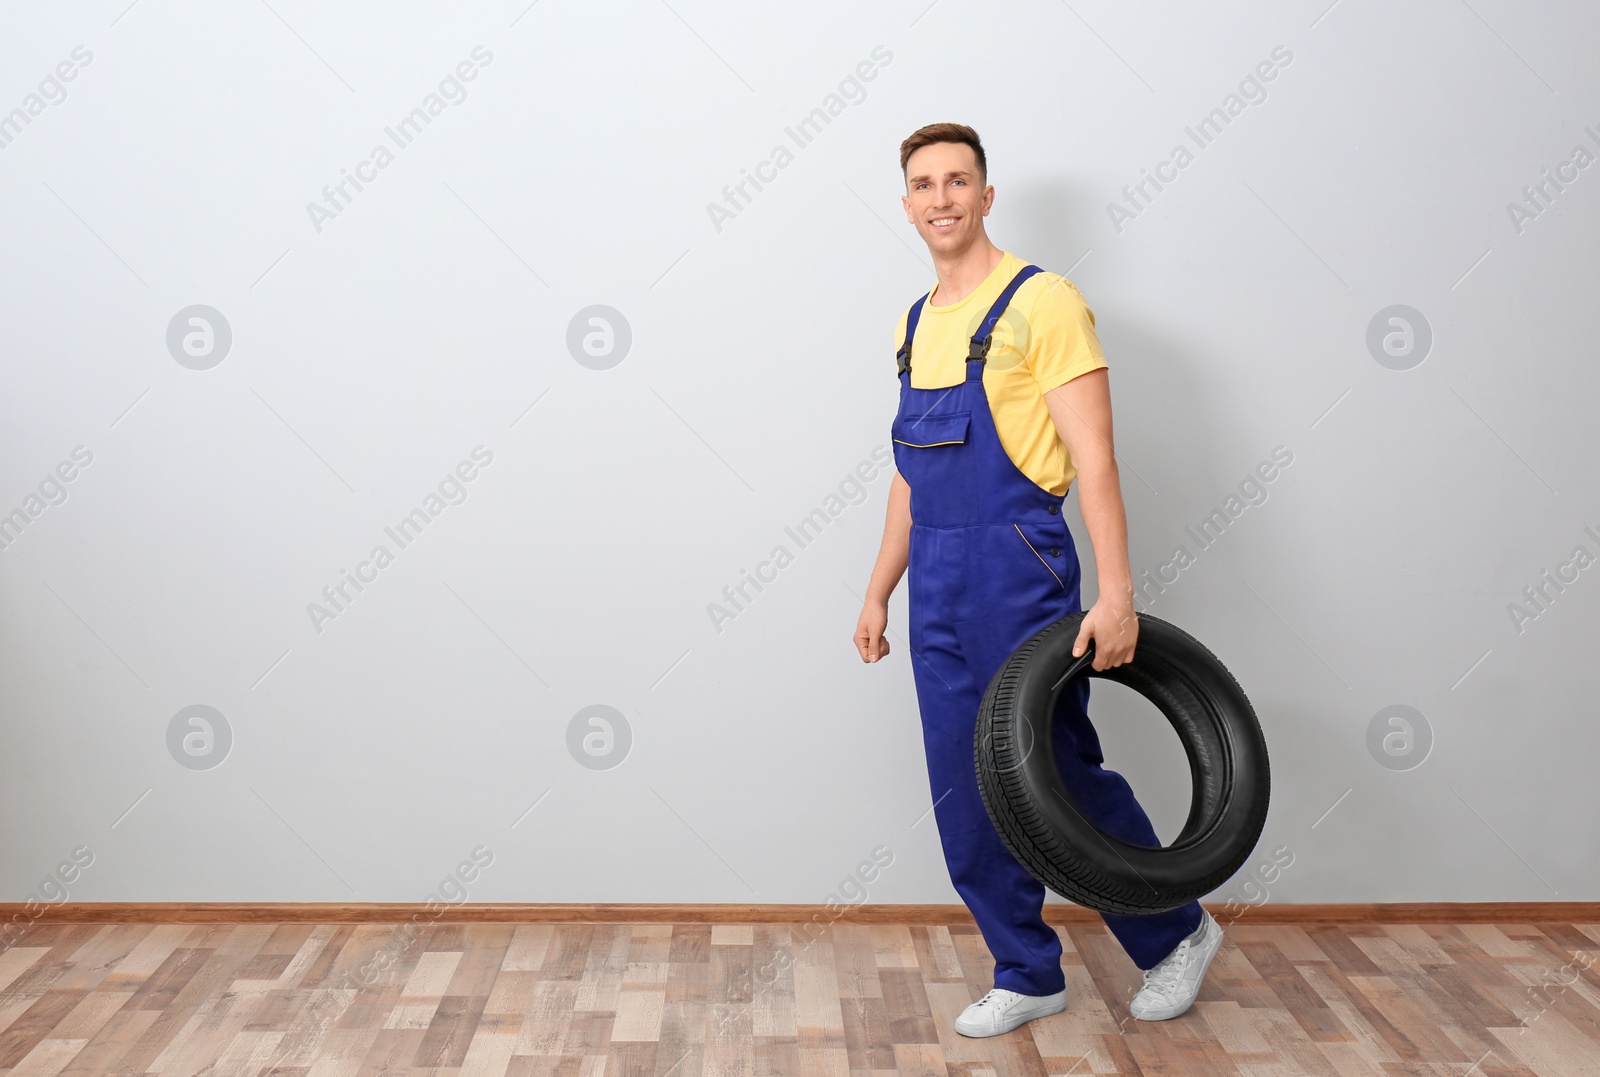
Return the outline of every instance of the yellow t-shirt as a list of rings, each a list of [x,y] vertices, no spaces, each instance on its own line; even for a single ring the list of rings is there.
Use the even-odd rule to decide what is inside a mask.
[[[1077,474],[1043,399],[1044,394],[1079,375],[1107,366],[1096,332],[1093,312],[1075,285],[1064,277],[1044,270],[1023,283],[996,324],[983,371],[983,383],[1001,445],[1022,473],[1051,493],[1063,497]],[[912,348],[910,377],[912,388],[943,388],[965,381],[969,341],[1001,291],[1026,264],[1007,251],[986,280],[959,303],[938,307],[937,284],[922,310]],[[899,315],[891,356],[903,342],[908,308]]]

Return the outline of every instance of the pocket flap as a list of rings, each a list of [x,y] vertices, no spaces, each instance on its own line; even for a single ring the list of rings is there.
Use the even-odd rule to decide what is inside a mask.
[[[897,416],[892,427],[892,439],[902,444],[915,447],[929,447],[939,445],[960,444],[966,441],[970,417],[968,412],[915,416]]]

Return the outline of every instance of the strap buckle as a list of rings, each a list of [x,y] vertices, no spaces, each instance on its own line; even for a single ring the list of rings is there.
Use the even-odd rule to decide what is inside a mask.
[[[969,342],[969,348],[968,361],[985,361],[991,341],[992,334],[980,338],[974,337]]]
[[[903,346],[896,352],[897,370],[897,374],[904,374],[909,370],[910,364],[910,350],[909,346]]]

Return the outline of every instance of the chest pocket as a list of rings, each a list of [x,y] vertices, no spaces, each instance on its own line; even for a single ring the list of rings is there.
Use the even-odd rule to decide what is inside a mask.
[[[970,412],[913,416],[897,415],[892,425],[891,434],[893,440],[899,444],[920,448],[962,444],[966,442],[970,419]]]

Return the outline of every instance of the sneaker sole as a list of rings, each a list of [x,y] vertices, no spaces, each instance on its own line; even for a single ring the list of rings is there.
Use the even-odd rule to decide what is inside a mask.
[[[991,1030],[978,1030],[968,1031],[962,1027],[960,1017],[957,1018],[953,1026],[958,1033],[969,1038],[986,1038],[1007,1033],[1032,1020],[1062,1012],[1067,1008],[1067,1001],[1064,995],[1059,1004],[1050,1004],[1021,1016],[1008,1018],[1006,1024]]]

